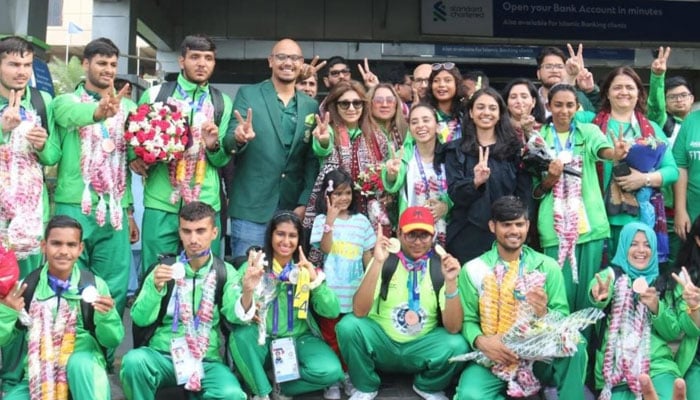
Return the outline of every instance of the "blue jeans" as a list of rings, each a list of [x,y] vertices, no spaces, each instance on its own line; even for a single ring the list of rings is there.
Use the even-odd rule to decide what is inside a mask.
[[[241,219],[231,218],[231,246],[233,258],[245,255],[247,249],[251,246],[258,246],[262,247],[264,244],[264,237],[267,224],[261,223],[257,223]]]

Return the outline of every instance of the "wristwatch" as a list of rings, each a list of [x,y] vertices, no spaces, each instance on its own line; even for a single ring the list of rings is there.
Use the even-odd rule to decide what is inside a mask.
[[[328,233],[333,231],[333,226],[326,224],[324,224],[323,227],[323,231],[324,233]]]

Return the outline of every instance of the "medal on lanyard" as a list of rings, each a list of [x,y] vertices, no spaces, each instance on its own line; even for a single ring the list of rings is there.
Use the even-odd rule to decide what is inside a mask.
[[[557,158],[564,164],[570,164],[573,160],[572,145],[571,141],[574,128],[573,122],[570,126],[569,133],[564,147],[563,148],[555,127],[553,123],[551,125],[551,129],[553,133],[555,149],[557,152]]]

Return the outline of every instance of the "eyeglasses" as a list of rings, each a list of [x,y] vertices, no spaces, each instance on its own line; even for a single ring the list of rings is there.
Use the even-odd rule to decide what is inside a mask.
[[[363,108],[363,101],[361,100],[354,100],[352,101],[337,101],[337,105],[339,109],[343,110],[347,110],[350,108],[351,104],[353,108],[357,110]]]
[[[687,92],[685,93],[681,93],[673,95],[668,95],[667,94],[666,99],[670,101],[683,101],[693,96],[691,93]]]
[[[291,54],[277,53],[272,55],[277,61],[282,62],[286,61],[288,59],[292,61],[293,62],[298,62],[302,60],[303,60],[303,56],[299,55]]]
[[[408,241],[413,242],[417,241],[418,240],[422,242],[424,242],[430,239],[432,239],[433,235],[428,232],[424,231],[418,231],[420,232],[412,231],[405,235],[405,237]]]
[[[448,62],[444,63],[438,63],[432,64],[432,70],[434,71],[438,71],[442,69],[447,70],[452,70],[455,66],[455,64],[451,62]]]
[[[543,64],[539,67],[542,69],[547,70],[562,70],[566,67],[565,66],[564,64]]]
[[[337,77],[341,75],[348,75],[352,72],[350,70],[346,68],[347,69],[334,70],[330,70],[328,73],[329,76],[333,77]]]
[[[417,78],[415,79],[414,80],[414,84],[416,84],[419,86],[427,86],[429,82],[429,79],[427,78]]]
[[[384,104],[395,104],[397,99],[393,96],[377,96],[372,99],[373,104],[379,104],[377,105]]]

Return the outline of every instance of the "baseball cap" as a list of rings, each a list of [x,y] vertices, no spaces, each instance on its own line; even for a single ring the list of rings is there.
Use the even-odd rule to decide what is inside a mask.
[[[429,209],[422,206],[415,206],[405,209],[400,218],[399,223],[399,227],[403,233],[406,233],[417,230],[421,230],[429,232],[430,234],[434,234],[434,219]]]

